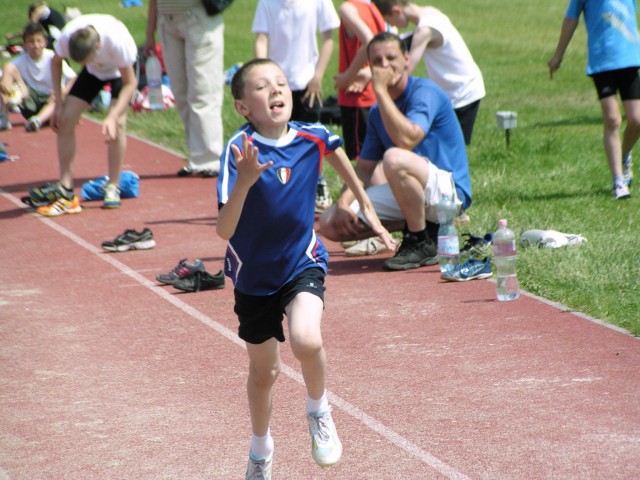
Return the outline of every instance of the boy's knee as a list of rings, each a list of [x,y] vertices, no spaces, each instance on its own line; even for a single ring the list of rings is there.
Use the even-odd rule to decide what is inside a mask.
[[[262,387],[269,387],[273,385],[278,377],[280,372],[280,367],[271,367],[255,366],[251,365],[249,373],[249,380],[256,385]]]
[[[303,339],[298,340],[291,338],[291,345],[292,351],[297,360],[301,360],[315,357],[321,353],[323,349],[323,346],[321,338],[312,338],[308,337]]]

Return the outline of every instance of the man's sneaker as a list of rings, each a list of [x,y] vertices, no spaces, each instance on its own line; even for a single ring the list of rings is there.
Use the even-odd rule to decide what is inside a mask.
[[[205,178],[210,178],[219,176],[220,165],[220,161],[217,160],[212,168],[199,170],[193,169],[189,166],[185,166],[180,169],[177,173],[177,177],[195,177],[199,176]]]
[[[35,208],[50,205],[58,199],[64,196],[63,190],[59,182],[49,182],[39,187],[35,187],[29,190],[27,196],[20,198],[24,203]]]
[[[429,238],[423,241],[419,241],[416,237],[410,233],[406,233],[400,246],[395,256],[385,260],[383,264],[383,268],[396,271],[414,269],[423,266],[435,265],[439,262],[436,244]]]
[[[338,437],[337,432],[331,414],[331,407],[325,411],[307,415],[312,442],[311,447],[313,460],[321,467],[328,467],[334,465],[340,460],[342,453],[342,445]]]
[[[193,274],[178,280],[173,284],[174,288],[186,292],[196,292],[210,290],[220,289],[224,288],[225,282],[224,274],[222,270],[217,273],[218,274],[212,275],[204,270],[202,271],[197,271]]]
[[[315,203],[315,209],[316,213],[321,213],[332,205],[332,200],[327,182],[324,177],[320,177],[317,186],[316,198]]]
[[[460,258],[471,258],[480,259],[491,256],[492,252],[491,253],[493,238],[493,234],[489,232],[482,237],[469,233],[463,233],[462,236],[467,237],[463,245],[460,249]]]
[[[39,118],[35,116],[31,116],[25,124],[25,127],[26,131],[31,132],[36,132],[40,130],[41,126],[41,122]]]
[[[628,188],[631,184],[633,179],[633,173],[632,168],[633,166],[631,153],[629,153],[623,158],[622,165],[622,171],[625,182]]]
[[[112,183],[108,183],[105,187],[104,192],[104,199],[103,208],[109,209],[118,208],[121,206],[120,191],[116,185]]]
[[[356,243],[345,249],[345,255],[350,257],[374,255],[385,252],[390,250],[379,237],[373,237],[358,241]]]
[[[442,279],[448,281],[467,281],[477,279],[484,279],[492,276],[492,270],[490,257],[487,257],[483,260],[476,260],[475,258],[471,258],[464,263],[456,266],[455,268],[447,272],[444,272],[441,276]]]
[[[78,197],[75,194],[71,199],[61,196],[50,204],[36,208],[36,212],[41,215],[49,217],[60,216],[66,214],[72,214],[81,212],[82,209]]]
[[[104,241],[102,244],[102,248],[111,252],[122,252],[130,250],[143,250],[153,248],[156,244],[150,229],[146,228],[141,232],[131,229],[129,229],[112,241]]]
[[[627,199],[631,197],[628,186],[624,183],[617,183],[619,184],[614,184],[613,191],[613,197],[618,200]]]
[[[204,271],[205,269],[203,262],[199,259],[196,259],[193,264],[186,263],[186,259],[181,259],[176,267],[168,273],[164,274],[160,274],[156,276],[156,280],[164,284],[173,285],[176,281],[194,274],[198,271]]]
[[[273,458],[256,460],[250,454],[245,477],[245,480],[271,480],[272,462]]]

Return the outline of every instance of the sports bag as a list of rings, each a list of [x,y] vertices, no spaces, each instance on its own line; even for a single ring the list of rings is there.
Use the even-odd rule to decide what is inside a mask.
[[[139,176],[131,171],[126,170],[121,171],[119,184],[120,188],[120,194],[121,198],[137,198],[139,194]],[[83,199],[89,201],[94,200],[104,200],[104,188],[108,182],[109,178],[108,176],[104,176],[97,179],[86,182],[82,185],[80,197]]]

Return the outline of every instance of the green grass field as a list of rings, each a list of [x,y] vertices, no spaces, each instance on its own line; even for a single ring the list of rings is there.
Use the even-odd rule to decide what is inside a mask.
[[[554,50],[566,4],[558,1],[440,0],[436,5],[447,14],[463,35],[484,75],[488,95],[482,102],[469,154],[473,193],[470,231],[479,234],[495,230],[498,218],[506,218],[517,235],[528,229],[550,229],[585,235],[589,243],[566,249],[519,249],[518,274],[523,289],[640,335],[640,255],[637,244],[638,238],[640,166],[630,201],[614,201],[611,196],[611,178],[603,151],[600,112],[592,82],[585,75],[586,51],[584,26],[579,28],[569,48],[562,67],[550,82],[546,62]],[[253,37],[251,29],[256,0],[236,0],[225,16],[225,67],[251,59]],[[179,119],[174,111],[130,115],[129,131],[179,152],[185,152]],[[113,14],[124,21],[140,46],[144,41],[147,7],[122,9],[117,1],[85,0],[65,5],[79,7],[85,13],[96,12]],[[0,19],[0,34],[19,31],[25,23],[28,2],[4,2]],[[510,148],[506,146],[505,133],[497,128],[496,111],[517,111],[519,124],[511,133]],[[228,94],[225,99],[224,120],[225,136],[231,133],[244,121],[235,113]],[[332,77],[338,67],[336,54],[325,78],[325,96],[333,94]],[[62,9],[63,2],[51,0],[52,7]]]

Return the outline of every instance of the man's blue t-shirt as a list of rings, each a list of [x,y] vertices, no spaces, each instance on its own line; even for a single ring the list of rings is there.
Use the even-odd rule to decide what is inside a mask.
[[[409,76],[406,89],[395,101],[396,107],[412,122],[422,128],[425,133],[423,140],[412,150],[417,154],[425,157],[440,169],[451,172],[459,199],[466,210],[471,204],[471,186],[465,142],[461,128],[450,101],[442,89],[429,79]],[[366,135],[360,156],[362,160],[380,161],[387,149],[395,146],[384,127],[378,105],[374,104],[370,112]]]
[[[587,31],[588,61],[586,71],[587,75],[626,68],[640,66],[640,42],[636,17],[637,7],[637,0],[570,0],[565,17],[577,20],[583,11]]]
[[[237,172],[234,155],[229,145],[234,144],[242,151],[242,135],[244,131],[259,151],[259,163],[274,161],[273,165],[262,173],[257,182],[250,188],[235,232],[229,241],[225,259],[225,273],[233,282],[236,289],[247,295],[263,296],[273,294],[307,268],[319,267],[327,271],[328,256],[325,248],[313,230],[316,190],[324,156],[341,146],[343,140],[321,125],[290,122],[288,135],[276,140],[265,138],[257,133],[250,124],[246,124],[231,137],[221,157],[221,170],[217,181],[218,201],[221,206],[226,203],[237,179]]]

